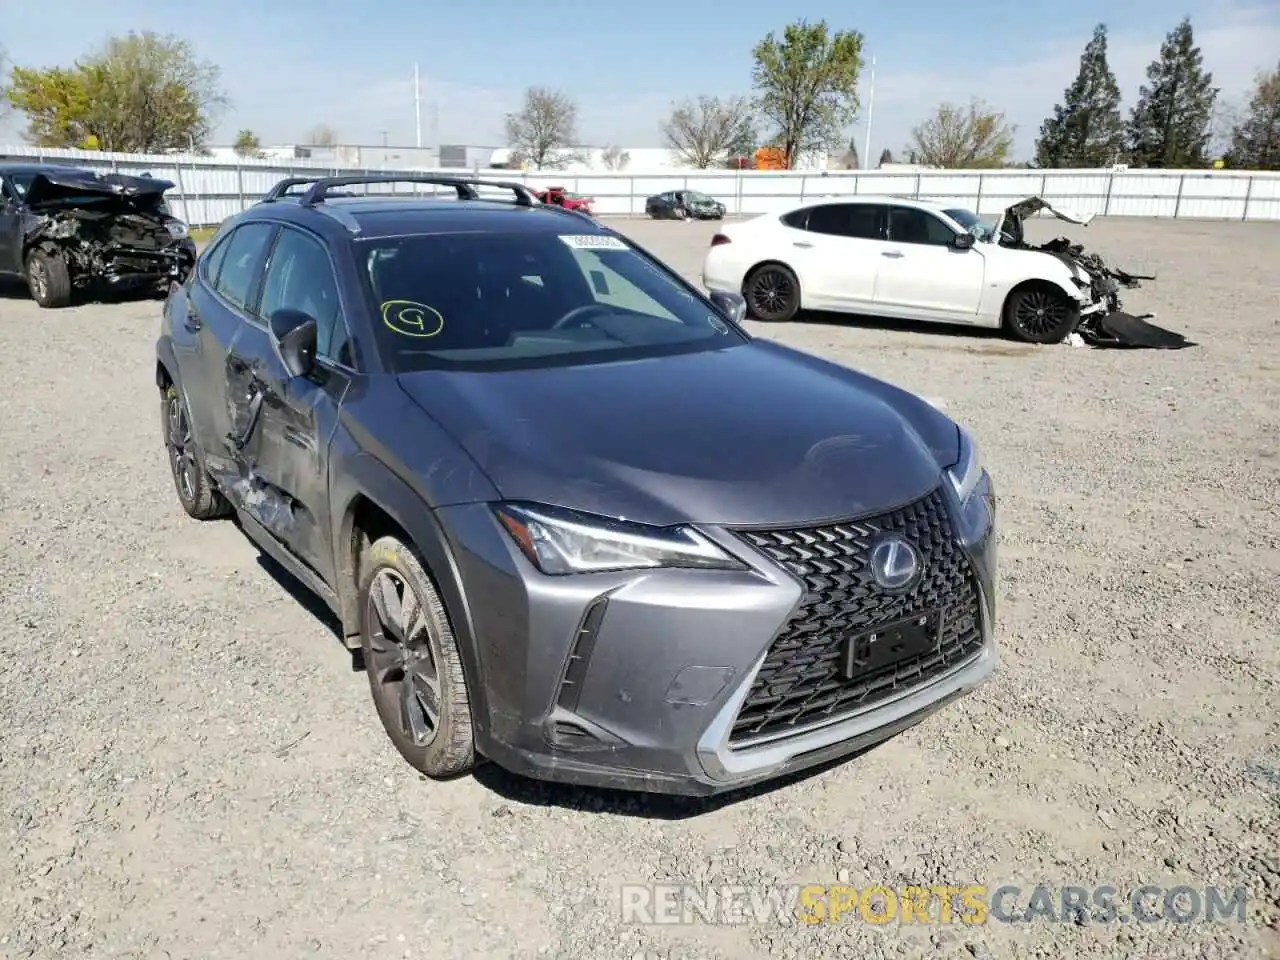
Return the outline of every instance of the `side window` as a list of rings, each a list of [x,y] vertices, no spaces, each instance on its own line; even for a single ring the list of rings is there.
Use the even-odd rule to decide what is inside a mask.
[[[848,207],[849,213],[848,236],[855,238],[873,240],[885,240],[882,213],[883,208],[872,204],[853,204]]]
[[[573,255],[591,288],[596,302],[642,313],[663,319],[680,322],[679,318],[634,283],[604,264],[597,255],[587,250],[574,250]]]
[[[893,207],[890,212],[890,236],[892,240],[904,243],[945,246],[951,243],[955,235],[954,231],[939,219],[926,211],[914,208]]]
[[[808,221],[808,231],[816,233],[838,236],[849,236],[849,207],[845,204],[826,204],[815,207],[810,210]]]
[[[200,262],[203,279],[211,285],[216,285],[219,270],[229,248],[231,236],[235,233],[234,228],[222,237],[217,239],[210,248],[200,256]]]
[[[802,230],[807,229],[807,222],[810,212],[810,208],[803,208],[784,214],[780,219],[783,224],[793,228]]]
[[[271,223],[260,222],[243,224],[228,239],[226,253],[221,263],[215,286],[219,293],[234,305],[242,309],[249,307],[266,249],[277,227]]]
[[[317,321],[317,355],[351,365],[347,332],[342,318],[336,278],[328,255],[319,242],[298,230],[285,227],[272,253],[265,277],[260,312],[264,318],[281,309],[299,310]]]

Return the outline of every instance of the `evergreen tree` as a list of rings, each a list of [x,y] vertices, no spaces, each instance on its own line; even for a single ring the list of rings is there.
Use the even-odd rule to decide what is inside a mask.
[[[892,151],[888,148],[884,148],[880,157],[879,164],[881,165],[895,163],[893,156]]]
[[[1044,121],[1036,144],[1035,163],[1040,168],[1095,168],[1109,166],[1122,158],[1125,152],[1125,131],[1120,111],[1121,93],[1107,60],[1107,27],[1099,23],[1081,56],[1078,75],[1064,93],[1063,103],[1054,106],[1054,115]]]
[[[1204,70],[1201,50],[1195,45],[1190,20],[1187,16],[1166,38],[1162,45],[1159,58],[1151,63],[1147,70],[1148,83],[1143,85],[1129,121],[1128,137],[1131,163],[1140,167],[1167,168],[1193,168],[1207,166],[1213,108],[1219,91],[1212,84],[1212,74]]]
[[[1245,117],[1234,129],[1228,159],[1229,165],[1239,169],[1280,170],[1280,63],[1277,68],[1259,77]]]

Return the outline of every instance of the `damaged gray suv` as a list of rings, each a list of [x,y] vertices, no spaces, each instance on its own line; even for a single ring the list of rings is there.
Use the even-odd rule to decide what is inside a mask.
[[[925,400],[892,385],[743,331],[741,296],[703,293],[627,238],[583,215],[541,204],[523,185],[447,177],[284,180],[261,202],[223,224],[190,278],[168,297],[156,353],[164,436],[179,501],[191,517],[235,516],[252,541],[327,602],[351,647],[361,651],[376,708],[390,740],[409,763],[434,778],[462,774],[483,758],[536,779],[696,796],[730,790],[849,754],[906,728],[980,684],[994,669],[995,494],[971,436]]]

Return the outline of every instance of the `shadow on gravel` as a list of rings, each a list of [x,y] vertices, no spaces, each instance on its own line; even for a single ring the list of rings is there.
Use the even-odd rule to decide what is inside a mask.
[[[956,344],[935,344],[927,342],[902,344],[914,348],[952,349],[997,356],[1022,356],[1034,353],[1038,348],[1034,345],[1012,341],[997,329],[956,324],[904,320],[892,318],[829,312],[806,311],[800,315],[800,322],[815,326],[868,328],[911,334],[929,334],[953,339]]]

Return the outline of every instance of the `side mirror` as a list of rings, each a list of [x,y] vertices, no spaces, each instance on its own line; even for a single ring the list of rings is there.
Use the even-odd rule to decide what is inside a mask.
[[[711,301],[724,315],[735,323],[740,324],[746,319],[746,302],[743,296],[734,293],[718,292],[713,292],[708,295]]]
[[[316,320],[304,312],[291,309],[282,309],[274,312],[269,319],[269,331],[274,346],[284,366],[291,376],[305,376],[314,369],[317,340],[317,327]]]
[[[975,238],[971,233],[966,232],[956,234],[951,244],[954,249],[963,251],[969,249],[973,246]]]

